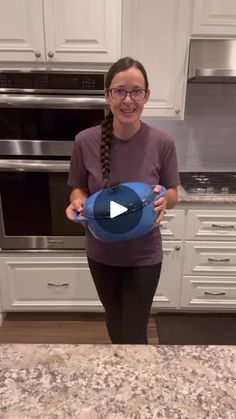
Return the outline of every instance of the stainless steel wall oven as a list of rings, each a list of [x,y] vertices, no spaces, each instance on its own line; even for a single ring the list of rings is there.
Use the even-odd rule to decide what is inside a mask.
[[[68,221],[65,216],[65,209],[69,199],[70,190],[67,184],[68,169],[73,142],[76,134],[81,130],[101,122],[106,112],[106,105],[104,97],[104,72],[54,71],[46,72],[33,71],[29,72],[19,71],[0,72],[0,246],[1,250],[64,249],[84,249],[84,228]]]

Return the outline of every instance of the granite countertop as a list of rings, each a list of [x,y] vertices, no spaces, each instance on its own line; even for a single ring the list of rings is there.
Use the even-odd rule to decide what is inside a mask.
[[[181,203],[227,203],[231,204],[232,203],[236,203],[236,194],[190,194],[180,185],[178,188],[178,194],[179,200],[177,200]]]
[[[80,419],[146,419],[165,418],[178,419],[236,419],[236,346],[187,346],[115,345],[92,345],[2,344],[0,348],[0,419],[30,419],[34,418],[47,419],[65,419],[69,418]]]

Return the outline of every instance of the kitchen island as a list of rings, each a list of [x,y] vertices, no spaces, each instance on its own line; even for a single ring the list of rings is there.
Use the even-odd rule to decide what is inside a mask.
[[[0,346],[0,419],[30,419],[34,418],[55,419],[79,418],[83,419],[160,418],[201,419],[205,418],[220,419],[236,419],[236,346],[204,346],[98,345],[87,345],[5,344]]]

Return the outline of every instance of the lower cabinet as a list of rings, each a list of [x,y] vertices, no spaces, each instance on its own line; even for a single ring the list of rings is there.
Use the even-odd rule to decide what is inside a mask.
[[[236,311],[236,213],[231,209],[232,205],[227,209],[225,205],[221,206],[214,205],[208,209],[201,208],[188,210],[186,220],[186,227],[184,248],[183,273],[181,288],[180,308],[191,310],[222,311]]]
[[[0,259],[0,297],[2,311],[32,311],[36,310],[43,311],[59,310],[68,311],[102,311],[103,308],[98,296],[88,267],[86,255],[75,254],[70,256],[63,254],[58,254],[54,256],[39,256],[19,255],[16,256],[6,255]],[[163,246],[164,256],[161,276],[156,294],[153,301],[153,308],[164,308],[162,307],[174,308],[178,307],[179,295],[179,287],[181,276],[182,241],[164,241]]]
[[[31,310],[63,310],[98,311],[102,309],[94,284],[92,280],[85,255],[74,254],[74,256],[62,255],[42,257],[16,256],[17,257],[8,256],[0,261],[2,307],[3,311]]]
[[[50,253],[43,255],[39,253],[34,256],[28,253],[5,253],[0,256],[0,304],[2,312],[15,311],[103,311],[103,307],[97,294],[89,269],[85,251],[70,253]],[[183,236],[184,214],[183,210],[168,211],[163,221],[161,228],[163,239],[163,245],[164,257],[161,276],[156,294],[153,301],[153,309],[177,308],[179,304],[179,293],[181,276],[182,244],[181,237]]]
[[[161,229],[164,256],[160,280],[153,300],[152,311],[177,310],[236,311],[236,222],[235,211],[227,210],[224,206],[205,209],[203,205],[194,210],[189,210],[187,206],[181,205],[177,209],[168,211],[162,222]],[[89,269],[85,252],[33,254],[25,253],[0,253],[0,324],[3,312],[11,311],[103,311],[102,305],[97,294]]]
[[[182,272],[183,245],[182,241],[163,241],[163,254],[164,254],[162,266],[161,274],[159,282],[156,293],[154,297],[153,304],[153,310],[158,309],[165,309],[163,308],[171,309],[179,307],[180,287]]]

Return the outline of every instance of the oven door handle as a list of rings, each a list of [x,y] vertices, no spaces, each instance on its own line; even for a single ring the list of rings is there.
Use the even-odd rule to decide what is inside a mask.
[[[37,160],[13,160],[1,159],[0,162],[0,171],[16,171],[23,172],[21,171],[40,172],[68,172],[70,163],[67,161],[52,161],[48,160],[43,161]]]
[[[61,108],[88,109],[105,109],[107,105],[104,97],[97,97],[93,96],[89,97],[72,95],[68,96],[58,95],[26,95],[2,94],[0,97],[0,107],[7,107],[12,108],[17,107],[26,108],[31,107],[42,108],[40,107],[49,108]]]

